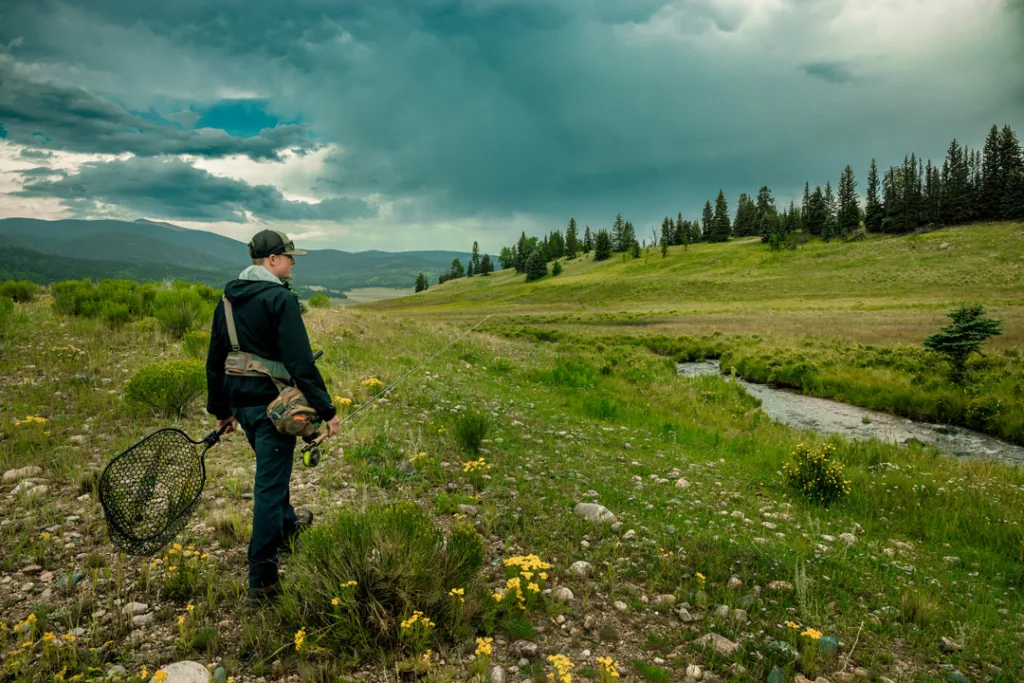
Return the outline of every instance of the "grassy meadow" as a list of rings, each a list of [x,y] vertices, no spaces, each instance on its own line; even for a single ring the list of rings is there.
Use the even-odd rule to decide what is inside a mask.
[[[125,402],[126,384],[147,363],[188,360],[197,345],[172,339],[150,318],[111,328],[100,320],[58,315],[46,295],[16,306],[0,351],[0,471],[39,467],[2,482],[0,525],[0,681],[146,680],[159,668],[182,658],[199,662],[224,681],[481,681],[499,666],[506,680],[597,680],[661,681],[868,680],[878,681],[1017,680],[1023,679],[1024,472],[988,462],[957,462],[925,448],[833,441],[850,493],[826,509],[786,485],[781,468],[801,442],[819,448],[822,438],[772,423],[736,385],[720,377],[679,379],[670,353],[611,334],[582,345],[573,337],[542,344],[532,335],[474,333],[403,384],[387,399],[347,424],[318,469],[295,466],[291,501],[317,513],[317,527],[282,563],[286,591],[278,610],[249,611],[245,606],[246,546],[251,520],[252,455],[241,435],[231,435],[208,453],[204,501],[176,546],[153,558],[120,555],[109,543],[96,489],[99,470],[110,457],[152,430],[173,423],[197,438],[213,426],[197,397],[179,420]],[[310,310],[305,317],[330,390],[351,410],[465,329],[432,316],[348,307]],[[618,518],[615,524],[590,521],[573,512],[578,503],[602,504]],[[432,296],[461,306],[442,286]],[[1012,228],[991,228],[1011,241]],[[524,292],[560,285],[552,280]]]
[[[771,252],[756,239],[670,248],[667,258],[652,248],[637,260],[617,254],[604,263],[584,257],[566,262],[564,274],[528,284],[510,269],[485,277],[451,281],[414,296],[373,304],[373,309],[467,325],[491,314],[483,331],[584,346],[600,343],[639,344],[682,361],[714,356],[747,380],[770,383],[914,419],[965,426],[1020,444],[1024,441],[1024,224],[1000,223],[959,227],[903,237],[879,236],[852,243],[811,241],[792,251]],[[1003,334],[986,342],[984,354],[971,359],[972,380],[965,389],[951,386],[945,361],[921,347],[921,340],[948,322],[945,313],[961,302],[983,302],[990,315],[1003,321]]]

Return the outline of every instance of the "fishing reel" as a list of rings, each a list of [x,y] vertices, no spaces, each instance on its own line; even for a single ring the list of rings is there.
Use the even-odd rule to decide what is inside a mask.
[[[320,463],[322,452],[320,446],[327,437],[327,433],[321,434],[318,432],[303,438],[303,441],[307,444],[301,449],[302,461],[306,467],[315,467]]]

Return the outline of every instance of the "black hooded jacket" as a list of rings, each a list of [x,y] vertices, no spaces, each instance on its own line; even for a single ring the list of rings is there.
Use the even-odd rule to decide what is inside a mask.
[[[235,279],[224,286],[225,297],[231,302],[240,349],[267,359],[283,362],[294,383],[323,420],[332,420],[336,412],[319,370],[315,366],[309,341],[298,303],[292,292],[276,282]],[[232,407],[267,406],[280,392],[269,377],[239,377],[225,375],[224,362],[231,349],[222,300],[215,309],[206,366],[208,397],[206,410],[221,420],[232,415]]]

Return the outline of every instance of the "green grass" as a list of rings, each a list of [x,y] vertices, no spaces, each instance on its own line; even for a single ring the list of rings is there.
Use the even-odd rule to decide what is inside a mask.
[[[639,680],[662,669],[680,681],[688,662],[708,667],[727,680],[763,680],[775,662],[767,642],[792,640],[788,621],[836,636],[849,648],[857,640],[850,664],[896,680],[936,680],[940,664],[952,664],[975,679],[1020,680],[1024,582],[1024,472],[995,463],[954,461],[924,447],[832,440],[851,486],[850,494],[826,509],[801,498],[786,485],[780,469],[799,443],[820,444],[821,438],[771,422],[735,384],[718,377],[679,379],[672,360],[639,342],[607,334],[580,345],[577,329],[554,327],[561,340],[544,342],[491,334],[472,335],[410,379],[332,442],[319,469],[295,468],[292,502],[315,510],[322,535],[308,555],[291,555],[283,565],[294,595],[282,613],[244,613],[246,498],[254,463],[244,439],[232,434],[207,455],[208,481],[202,504],[180,543],[210,553],[209,566],[174,584],[167,566],[112,552],[95,499],[78,500],[88,473],[166,420],[132,411],[121,397],[128,377],[155,357],[182,358],[182,345],[145,323],[110,331],[103,322],[58,317],[43,296],[38,303],[17,305],[28,321],[0,362],[0,467],[40,465],[52,496],[11,499],[0,515],[0,571],[9,574],[32,562],[57,576],[73,570],[88,576],[72,591],[53,591],[53,608],[70,615],[81,597],[110,612],[129,599],[156,605],[153,648],[134,648],[126,620],[81,617],[89,634],[55,660],[7,632],[3,675],[18,681],[67,669],[67,678],[105,661],[121,661],[131,673],[166,664],[187,649],[198,662],[223,664],[236,677],[324,679],[369,669],[371,680],[393,679],[396,666],[411,666],[408,650],[390,645],[368,658],[354,646],[330,663],[312,649],[323,637],[331,583],[349,576],[334,555],[353,553],[331,530],[378,504],[409,500],[425,512],[441,534],[449,535],[460,503],[472,501],[480,512],[468,518],[486,545],[479,581],[488,593],[505,587],[504,558],[532,553],[551,563],[547,587],[569,586],[577,598],[564,606],[541,599],[524,615],[509,619],[467,609],[464,629],[435,642],[427,680],[464,680],[475,635],[495,634],[494,663],[511,666],[508,643],[521,636],[538,642],[544,655],[565,651],[581,672],[605,654],[623,663],[623,680]],[[336,308],[309,312],[306,319],[330,392],[366,401],[365,378],[394,379],[457,334],[458,329],[429,319]],[[490,431],[471,457],[450,426],[455,406],[489,417]],[[612,510],[624,524],[622,531],[585,522],[571,512],[582,501],[597,501]],[[671,610],[656,612],[649,602],[667,592],[706,616],[700,623],[683,625]],[[740,652],[729,660],[690,643],[711,630],[740,644]],[[378,598],[380,623],[393,626],[413,593],[407,589]],[[212,427],[196,402],[174,423],[201,436]],[[718,605],[744,605],[752,622],[742,625],[709,616]],[[797,642],[803,653],[786,673],[832,674]],[[40,594],[6,607],[4,621],[23,621]],[[590,579],[577,579],[568,569],[578,559],[594,565]],[[295,651],[295,628],[307,624],[311,649]],[[180,651],[177,618],[196,606]],[[945,635],[964,647],[960,652],[942,653],[936,644]],[[50,350],[71,345],[85,352],[72,360]],[[487,472],[465,471],[466,460],[483,458]],[[381,547],[412,553],[394,534]],[[749,674],[734,679],[728,666],[742,664]],[[403,585],[389,569],[379,584]],[[16,426],[28,414],[48,421]],[[739,591],[727,585],[734,574],[744,583]],[[437,606],[436,592],[456,587],[429,584]],[[58,636],[69,627],[49,619]],[[853,532],[852,545],[837,539]],[[690,488],[673,486],[683,476]]]

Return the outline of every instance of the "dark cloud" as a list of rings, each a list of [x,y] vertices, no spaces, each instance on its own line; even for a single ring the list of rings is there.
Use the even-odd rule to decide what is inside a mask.
[[[26,159],[39,159],[43,160],[51,158],[54,155],[50,152],[42,150],[27,148],[25,148],[20,151],[19,156]]]
[[[260,220],[291,220],[342,221],[375,216],[376,210],[361,199],[333,198],[314,204],[287,200],[277,188],[267,185],[254,186],[238,180],[216,176],[180,160],[137,157],[123,161],[85,163],[75,174],[62,174],[49,169],[34,169],[21,173],[29,179],[17,196],[56,198],[79,214],[95,211],[102,205],[114,205],[141,215],[174,220],[246,222],[249,214]],[[34,176],[54,176],[60,174],[59,179],[33,179]]]
[[[851,66],[848,62],[832,61],[822,61],[802,65],[801,68],[809,77],[817,78],[830,83],[839,84],[849,83],[855,80],[851,70]]]
[[[639,225],[678,210],[693,218],[721,186],[731,199],[767,183],[781,196],[800,193],[805,180],[823,184],[850,162],[862,179],[872,155],[884,167],[911,152],[939,159],[952,136],[976,146],[993,119],[1020,127],[1024,30],[1019,0],[1011,17],[991,15],[992,0],[953,0],[920,4],[920,13],[963,6],[964,16],[988,16],[989,27],[951,25],[949,37],[923,37],[925,22],[871,31],[901,3],[860,3],[856,0],[629,0],[440,0],[363,2],[251,0],[153,2],[82,0],[73,4],[40,0],[7,4],[0,12],[0,43],[25,38],[11,53],[40,84],[47,74],[80,85],[123,115],[152,108],[168,123],[146,120],[76,135],[63,130],[63,106],[46,112],[46,99],[31,108],[11,139],[30,140],[41,120],[87,150],[93,137],[146,138],[121,131],[143,125],[195,141],[190,127],[225,90],[258,102],[270,121],[303,121],[320,140],[338,145],[315,185],[327,193],[361,198],[377,192],[393,205],[392,219],[436,223],[471,218],[488,225],[525,216],[548,229],[561,226],[570,214],[593,226],[606,225],[620,210]],[[211,213],[237,215],[236,205],[215,205]],[[73,126],[93,124],[86,113]]]
[[[168,122],[163,124],[131,113],[113,102],[99,97],[79,87],[58,83],[31,80],[20,74],[9,61],[0,56],[0,122],[6,130],[9,142],[74,152],[113,154],[130,153],[142,156],[177,154],[216,157],[244,155],[254,159],[278,159],[281,151],[288,149],[309,150],[313,145],[308,128],[302,124],[281,125],[261,130],[257,136],[235,137],[221,129],[211,128],[184,130]]]

